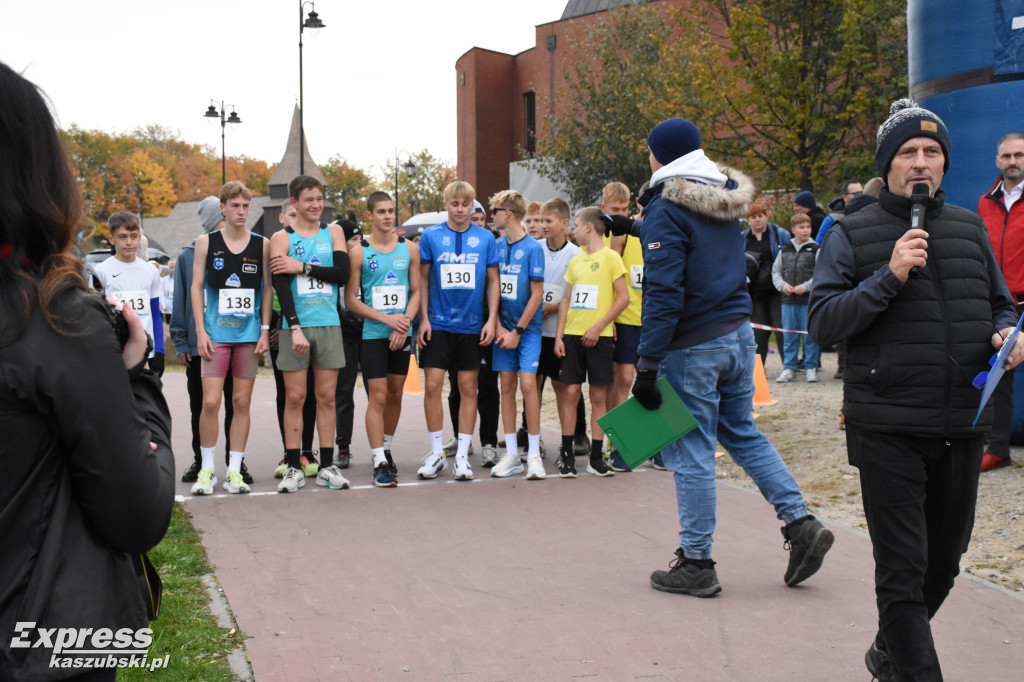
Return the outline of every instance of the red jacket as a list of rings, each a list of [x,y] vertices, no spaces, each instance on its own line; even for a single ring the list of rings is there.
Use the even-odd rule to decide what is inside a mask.
[[[1016,302],[1021,303],[1024,299],[1024,198],[1015,202],[1008,213],[1004,204],[1000,177],[989,191],[979,199],[978,213],[986,225],[997,263]]]

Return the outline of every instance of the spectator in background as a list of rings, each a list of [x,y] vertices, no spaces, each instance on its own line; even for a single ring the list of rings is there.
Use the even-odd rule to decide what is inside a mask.
[[[810,237],[811,221],[806,214],[794,214],[791,223],[792,240],[783,245],[773,265],[772,274],[773,284],[781,294],[782,325],[786,330],[807,332],[807,306],[819,247]],[[802,338],[805,356],[806,379],[810,384],[818,381],[817,371],[820,367],[820,352],[816,344],[807,334],[784,332],[783,337],[784,350],[783,357],[784,368],[776,381],[782,383],[793,381],[797,368]]]
[[[750,227],[742,233],[747,265],[747,286],[753,307],[750,322],[777,328],[782,328],[781,305],[781,295],[772,283],[772,267],[782,246],[792,240],[792,235],[780,226],[768,222],[765,206],[759,202],[755,202],[748,208],[748,223]],[[766,363],[771,331],[755,329],[754,336],[762,363]],[[781,333],[776,337],[780,358],[783,351]]]
[[[523,225],[526,231],[531,237],[539,242],[545,239],[543,231],[543,219],[541,215],[541,210],[542,204],[539,202],[531,202],[527,204],[526,214],[523,219]]]
[[[824,211],[819,207],[813,194],[809,191],[802,191],[795,196],[793,202],[793,209],[795,213],[801,213],[806,214],[811,218],[812,224],[812,239],[816,237],[821,226],[826,217]]]
[[[997,146],[996,164],[1000,172],[1000,176],[990,190],[979,199],[978,212],[986,226],[996,261],[1005,279],[1016,304],[1016,314],[1018,318],[1024,311],[1024,202],[1020,201],[1024,183],[1024,134],[1012,133],[1001,137]],[[1014,393],[1012,372],[1000,381],[991,399],[994,408],[992,429],[988,434],[981,466],[982,472],[1011,465],[1009,442],[1013,418]]]
[[[829,202],[828,207],[829,212],[828,216],[835,220],[837,220],[844,215],[846,207],[851,199],[855,196],[863,192],[863,184],[855,180],[847,180],[842,183],[840,190],[842,195]]]

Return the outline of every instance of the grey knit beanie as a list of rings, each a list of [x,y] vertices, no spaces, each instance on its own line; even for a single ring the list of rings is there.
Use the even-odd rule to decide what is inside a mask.
[[[896,101],[891,105],[889,118],[884,121],[878,129],[877,134],[875,162],[881,176],[886,179],[892,159],[905,142],[915,137],[926,137],[936,140],[942,148],[944,155],[944,172],[948,171],[951,148],[951,142],[948,130],[942,120],[932,112],[922,108],[912,99],[905,98]]]
[[[216,228],[219,223],[226,219],[220,208],[220,201],[218,197],[214,196],[210,196],[200,201],[197,211],[198,212],[204,232],[209,232]]]

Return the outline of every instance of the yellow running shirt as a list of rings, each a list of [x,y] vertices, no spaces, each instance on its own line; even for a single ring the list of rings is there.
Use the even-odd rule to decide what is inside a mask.
[[[607,314],[615,300],[614,281],[627,274],[620,255],[608,248],[604,248],[594,253],[583,253],[574,257],[570,262],[564,278],[570,287],[571,295],[564,334],[581,336]],[[611,337],[614,333],[610,322],[601,332],[601,336]]]
[[[642,286],[644,265],[642,247],[639,238],[629,235],[626,240],[622,256],[622,260],[626,273],[630,302],[620,315],[614,321],[621,324],[636,326],[641,326],[642,300]],[[605,234],[603,238],[606,248],[610,248],[610,236]]]

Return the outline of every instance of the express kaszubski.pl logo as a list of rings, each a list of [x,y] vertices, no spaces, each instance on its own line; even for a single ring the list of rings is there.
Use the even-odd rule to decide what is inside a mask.
[[[37,628],[35,622],[18,622],[15,626],[16,635],[12,639],[10,648],[41,648],[52,650],[49,666],[53,668],[145,668],[151,671],[160,668],[166,668],[169,662],[169,655],[149,660],[148,649],[152,642],[153,629],[147,628],[135,630],[124,628],[115,631],[108,628]]]

